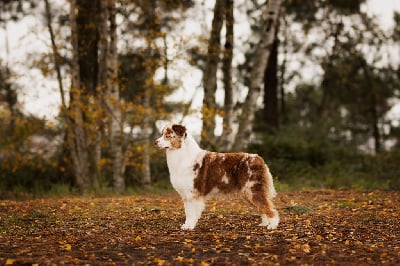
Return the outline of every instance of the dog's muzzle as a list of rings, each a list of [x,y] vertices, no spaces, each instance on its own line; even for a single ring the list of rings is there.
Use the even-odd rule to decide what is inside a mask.
[[[165,149],[168,147],[164,147],[160,142],[160,139],[156,139],[154,142],[154,146],[161,149]]]
[[[159,147],[159,141],[157,138],[154,142],[154,146]]]

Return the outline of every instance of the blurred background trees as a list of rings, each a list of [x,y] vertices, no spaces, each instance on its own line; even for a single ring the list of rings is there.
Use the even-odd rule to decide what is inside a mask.
[[[1,38],[8,44],[7,24],[28,17],[37,20],[42,26],[48,49],[34,58],[28,67],[39,69],[44,78],[55,80],[61,104],[58,116],[51,120],[26,112],[18,99],[23,90],[6,57],[0,63],[0,188],[3,198],[19,192],[37,192],[53,190],[123,192],[130,188],[167,183],[168,173],[163,153],[151,147],[163,121],[184,122],[199,139],[204,148],[221,151],[247,150],[263,155],[277,179],[281,189],[301,187],[329,187],[400,188],[399,118],[392,115],[399,104],[399,77],[400,14],[394,13],[394,30],[383,30],[376,18],[367,13],[365,0],[354,1],[324,0],[251,1],[229,0],[204,1],[184,0],[179,1],[161,0],[140,1],[132,0],[68,0],[64,2],[48,0],[10,0],[0,3],[0,22],[5,34]],[[187,80],[183,74],[186,69],[193,69]],[[196,80],[196,69],[203,73],[201,79]],[[7,55],[16,52],[7,50]],[[33,87],[29,90],[43,90]]]

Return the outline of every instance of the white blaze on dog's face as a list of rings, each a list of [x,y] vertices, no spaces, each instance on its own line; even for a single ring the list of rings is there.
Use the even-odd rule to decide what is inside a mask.
[[[165,127],[162,131],[162,136],[159,138],[155,140],[155,144],[158,148],[171,149],[177,149],[181,148],[183,142],[187,135],[185,126],[174,124],[173,125],[169,125]]]

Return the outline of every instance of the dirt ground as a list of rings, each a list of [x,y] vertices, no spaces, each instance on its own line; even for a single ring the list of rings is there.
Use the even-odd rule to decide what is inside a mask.
[[[271,231],[259,226],[260,218],[245,202],[238,199],[222,199],[210,202],[194,231],[182,231],[179,226],[185,221],[181,201],[176,194],[156,196],[141,195],[91,198],[87,197],[71,198],[44,199],[21,201],[0,201],[0,264],[5,265],[59,265],[63,264],[94,265],[276,265],[400,265],[400,192],[377,191],[363,192],[352,190],[325,190],[284,193],[279,194],[275,202],[280,212],[281,222],[277,230]]]

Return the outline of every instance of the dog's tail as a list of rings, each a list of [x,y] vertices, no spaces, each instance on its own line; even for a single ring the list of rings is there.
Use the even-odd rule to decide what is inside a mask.
[[[272,199],[276,197],[277,193],[274,186],[273,181],[273,177],[270,171],[268,166],[265,163],[266,170],[267,186],[267,191],[268,195],[267,196]]]

